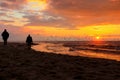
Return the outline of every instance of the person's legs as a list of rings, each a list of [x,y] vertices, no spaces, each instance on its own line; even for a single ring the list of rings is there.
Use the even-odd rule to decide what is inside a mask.
[[[4,45],[7,45],[7,40],[4,40]]]
[[[28,49],[31,49],[31,43],[28,43]]]

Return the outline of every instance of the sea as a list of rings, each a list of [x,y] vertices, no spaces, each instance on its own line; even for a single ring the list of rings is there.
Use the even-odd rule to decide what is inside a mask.
[[[120,61],[120,41],[43,41],[39,42],[36,42],[39,44],[37,45],[32,46],[32,50],[33,49],[37,51],[45,52],[55,54],[60,54],[64,55],[77,56],[89,57],[94,58],[99,58],[111,60]]]

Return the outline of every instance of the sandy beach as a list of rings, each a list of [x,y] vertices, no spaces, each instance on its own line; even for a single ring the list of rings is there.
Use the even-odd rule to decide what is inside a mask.
[[[25,44],[19,43],[10,43],[6,46],[4,46],[1,42],[0,44],[0,80],[120,80],[120,62],[114,60],[100,59],[95,58],[91,58],[76,56],[70,56],[66,55],[56,54],[49,53],[36,51],[32,50],[28,50]]]

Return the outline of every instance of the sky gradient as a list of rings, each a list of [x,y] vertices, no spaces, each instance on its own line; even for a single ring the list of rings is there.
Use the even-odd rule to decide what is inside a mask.
[[[49,40],[97,40],[99,36],[99,40],[120,40],[120,30],[119,32],[120,26],[120,0],[0,0],[0,33],[5,29],[9,30],[10,36],[10,41],[23,41],[25,40],[27,35],[30,34],[32,35],[34,41]],[[1,37],[0,40],[1,42]]]

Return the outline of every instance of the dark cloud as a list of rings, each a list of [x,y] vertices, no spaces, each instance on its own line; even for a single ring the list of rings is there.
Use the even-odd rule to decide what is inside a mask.
[[[120,11],[120,0],[115,1],[117,2],[113,2],[110,0],[49,0],[49,3],[51,7],[51,9],[53,9],[57,11],[62,11],[64,13],[68,13],[66,12],[70,13],[68,12],[75,13],[77,12],[80,16],[81,14],[84,15],[82,14],[83,12],[85,16],[86,13],[87,15],[91,14],[91,13],[95,15],[96,14],[106,13],[116,11],[120,12],[119,9]]]
[[[117,16],[120,16],[120,0],[113,1],[111,0],[49,0],[49,7],[50,5],[49,11],[50,11],[59,15],[65,16],[63,17],[66,18],[69,22],[73,22],[75,24],[79,26],[97,25],[102,24],[119,24],[120,18],[120,17]]]
[[[0,20],[0,22],[7,23],[8,22],[9,23],[10,22],[11,23],[15,21],[9,20]]]
[[[43,13],[43,15],[28,15],[24,16],[24,18],[28,19],[29,24],[28,22],[27,26],[44,26],[57,27],[65,28],[69,27],[69,28],[73,26],[73,25],[69,23],[66,19],[63,19],[65,18],[57,15],[47,13]]]
[[[28,1],[24,0],[2,0],[0,3],[0,7],[7,9],[19,9],[23,7],[23,3],[24,4]]]

